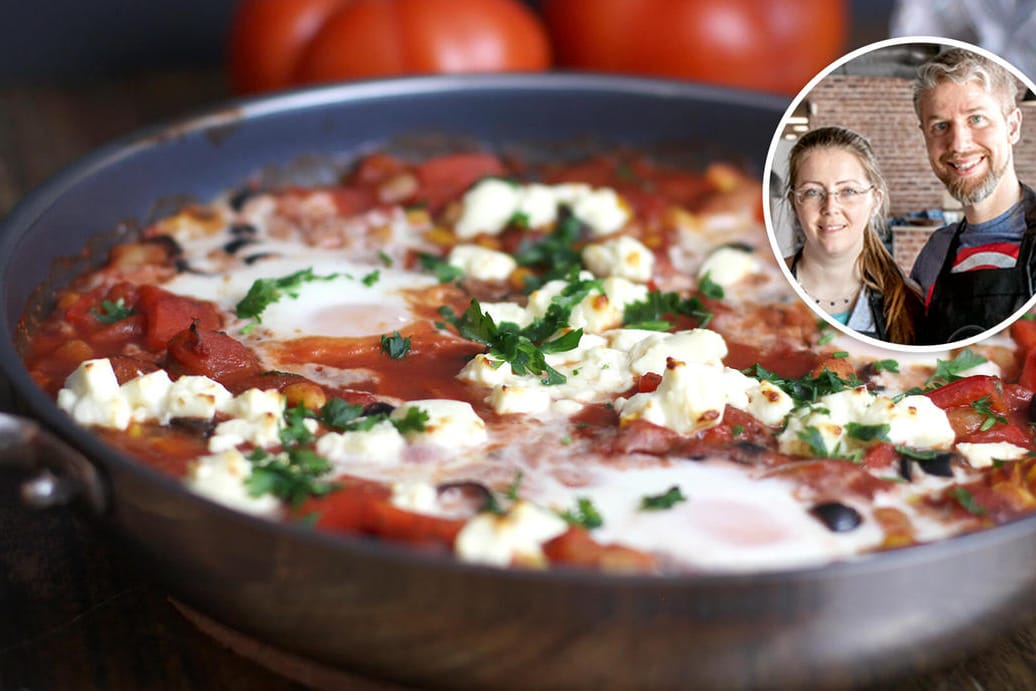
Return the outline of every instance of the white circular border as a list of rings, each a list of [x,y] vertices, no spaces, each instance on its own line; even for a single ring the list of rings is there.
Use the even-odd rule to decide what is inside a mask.
[[[1036,84],[1007,61],[985,49],[959,40],[934,36],[906,36],[882,40],[856,49],[836,60],[810,80],[789,105],[775,132],[768,151],[763,173],[763,214],[768,238],[779,268],[797,295],[816,314],[845,335],[879,348],[900,352],[917,353],[941,352],[974,344],[994,336],[1007,328],[1036,305],[1036,293],[1016,312],[995,326],[973,337],[944,344],[930,345],[908,345],[892,343],[864,335],[842,324],[818,307],[792,275],[782,255],[771,214],[771,201],[767,182],[772,174],[773,162],[785,126],[797,107],[821,81],[837,68],[860,56],[888,46],[924,43],[957,47],[977,53],[1005,67],[1029,89],[1036,94]]]

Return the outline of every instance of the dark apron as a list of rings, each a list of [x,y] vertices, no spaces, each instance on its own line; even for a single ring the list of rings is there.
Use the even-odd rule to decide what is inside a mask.
[[[960,236],[967,227],[966,220],[959,223],[935,283],[927,313],[925,329],[919,331],[919,335],[927,344],[941,344],[953,342],[977,335],[997,325],[1018,310],[1030,299],[1034,291],[1034,247],[1036,243],[1036,196],[1031,189],[1023,185],[1023,201],[1027,230],[1023,236],[1016,265],[1011,268],[983,269],[953,273],[952,268],[960,243]]]

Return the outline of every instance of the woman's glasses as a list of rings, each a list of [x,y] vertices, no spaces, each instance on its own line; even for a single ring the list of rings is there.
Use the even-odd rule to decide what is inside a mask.
[[[818,208],[823,207],[826,203],[829,196],[837,201],[840,206],[850,207],[859,204],[869,192],[875,188],[872,185],[866,188],[843,187],[833,191],[829,191],[819,186],[807,186],[793,191],[793,197],[801,206]]]

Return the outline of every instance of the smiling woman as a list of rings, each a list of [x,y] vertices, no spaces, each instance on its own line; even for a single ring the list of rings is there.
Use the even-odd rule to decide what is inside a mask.
[[[804,246],[786,260],[792,275],[821,310],[856,332],[875,338],[902,344],[912,344],[916,336],[916,324],[924,311],[916,287],[905,279],[883,242],[889,192],[869,142],[859,134],[844,128],[826,127],[813,130],[802,137],[792,149],[789,162],[788,197],[794,208],[796,223],[804,238]]]

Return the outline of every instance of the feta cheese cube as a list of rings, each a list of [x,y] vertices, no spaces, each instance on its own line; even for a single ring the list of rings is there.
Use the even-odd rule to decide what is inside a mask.
[[[616,276],[636,282],[646,282],[652,278],[655,260],[654,253],[639,241],[629,236],[621,236],[601,243],[588,244],[582,251],[582,259],[585,266],[596,275],[601,277]]]
[[[423,431],[408,432],[404,435],[410,441],[429,442],[444,446],[462,448],[484,444],[488,438],[485,422],[476,414],[469,403],[450,399],[426,399],[406,402],[397,407],[390,416],[394,419],[404,419],[411,408],[416,408],[425,412],[429,416]]]
[[[465,193],[462,200],[463,211],[454,228],[456,235],[462,239],[472,238],[482,233],[497,234],[505,227],[516,211],[520,189],[518,185],[501,179],[487,178],[479,182]]]
[[[994,460],[1005,461],[1015,461],[1025,457],[1028,453],[1027,449],[1005,442],[998,442],[994,443],[960,443],[956,444],[956,450],[964,456],[972,467],[979,468],[989,467],[993,465]]]
[[[196,493],[235,509],[256,515],[272,517],[280,512],[280,501],[272,495],[251,496],[245,483],[252,473],[252,464],[237,450],[231,449],[219,453],[199,458],[189,464],[185,483]]]
[[[369,429],[341,432],[330,432],[323,435],[317,440],[315,447],[318,454],[337,465],[345,465],[359,461],[366,462],[373,461],[385,464],[393,464],[398,463],[406,446],[406,441],[391,422],[385,420],[376,424]]]
[[[169,417],[211,418],[233,398],[232,394],[216,381],[203,376],[189,375],[181,377],[173,382],[169,392],[167,413]]]
[[[491,281],[505,281],[517,267],[517,262],[511,255],[472,244],[460,244],[453,248],[448,257],[448,263],[460,269],[468,277],[480,280]]]
[[[700,279],[708,275],[711,281],[723,287],[733,285],[752,273],[758,272],[758,261],[753,252],[728,246],[723,246],[712,252],[699,269],[698,275]]]
[[[455,539],[455,551],[459,558],[465,561],[505,567],[515,563],[528,566],[541,566],[546,562],[541,546],[546,542],[563,534],[568,528],[564,520],[555,514],[520,499],[505,516],[492,513],[481,513],[467,521]]]

